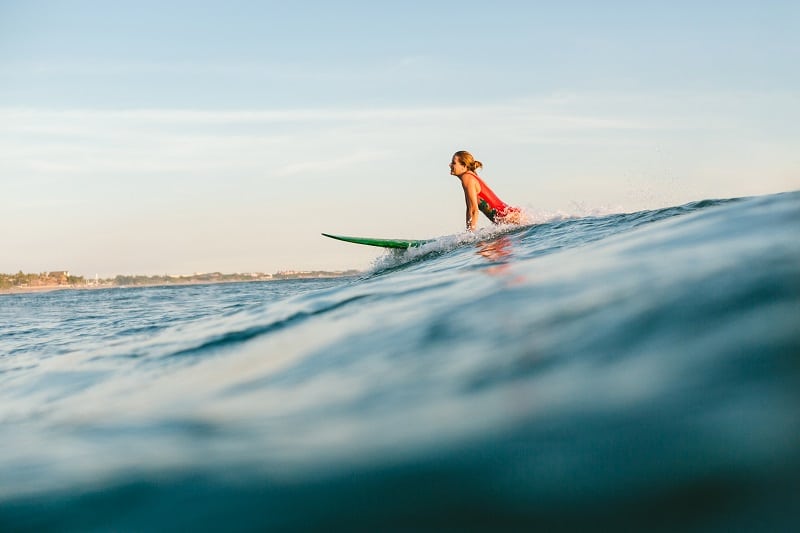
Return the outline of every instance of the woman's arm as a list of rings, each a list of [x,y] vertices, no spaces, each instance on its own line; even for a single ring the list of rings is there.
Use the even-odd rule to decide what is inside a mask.
[[[464,190],[466,207],[466,229],[469,231],[473,231],[477,228],[479,212],[478,205],[478,194],[480,190],[480,185],[477,179],[468,175],[462,176],[462,186]]]

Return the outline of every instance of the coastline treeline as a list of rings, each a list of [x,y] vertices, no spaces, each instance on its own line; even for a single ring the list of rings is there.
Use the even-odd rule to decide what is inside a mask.
[[[356,275],[360,272],[356,270],[336,271],[281,271],[273,274],[263,273],[245,273],[225,274],[218,272],[187,275],[118,275],[112,278],[94,279],[71,275],[66,271],[35,273],[24,273],[20,271],[15,274],[0,273],[0,289],[31,288],[62,287],[80,288],[98,286],[112,287],[117,286],[139,286],[181,284],[202,283],[216,283],[250,281],[265,281],[272,280],[335,277]]]
[[[0,289],[20,287],[72,286],[85,285],[86,281],[83,276],[72,276],[68,272],[63,271],[36,273],[25,273],[21,271],[15,274],[8,274],[0,273]]]

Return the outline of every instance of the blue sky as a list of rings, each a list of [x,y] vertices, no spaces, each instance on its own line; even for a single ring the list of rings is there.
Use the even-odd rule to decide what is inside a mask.
[[[653,208],[701,199],[766,194],[800,188],[800,39],[798,2],[260,2],[0,2],[0,239],[4,244],[0,272],[62,270],[92,275],[366,268],[378,252],[323,239],[318,232],[418,238],[457,233],[463,228],[463,195],[446,166],[454,150],[468,149],[485,163],[483,175],[506,201],[523,206],[536,217]]]

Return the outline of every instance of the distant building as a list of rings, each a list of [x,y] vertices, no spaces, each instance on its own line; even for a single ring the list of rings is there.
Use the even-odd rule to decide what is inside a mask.
[[[67,284],[69,276],[69,271],[52,271],[47,273],[47,277],[59,284]]]

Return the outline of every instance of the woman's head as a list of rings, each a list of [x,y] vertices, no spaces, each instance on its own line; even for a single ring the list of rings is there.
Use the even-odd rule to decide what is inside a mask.
[[[460,170],[467,171],[475,172],[478,168],[482,168],[482,163],[476,160],[470,152],[466,151],[457,151],[453,156],[450,165],[451,173],[459,175],[458,170]]]

